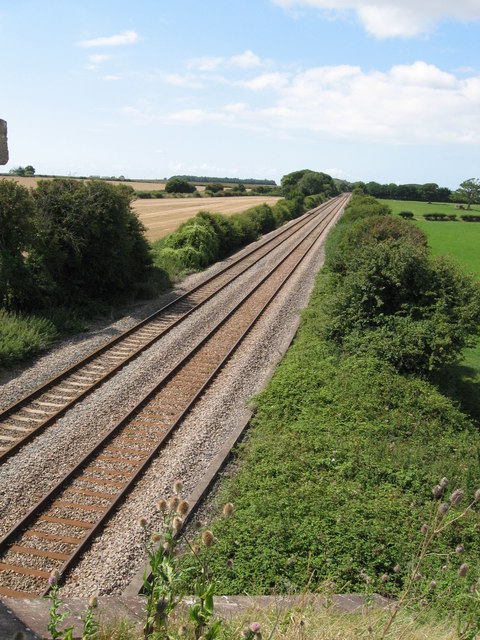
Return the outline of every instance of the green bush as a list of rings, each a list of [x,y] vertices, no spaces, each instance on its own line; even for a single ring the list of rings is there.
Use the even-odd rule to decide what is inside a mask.
[[[480,216],[478,215],[470,215],[464,214],[466,215],[462,215],[461,218],[463,221],[470,222],[480,222]]]
[[[413,219],[414,217],[414,216],[413,212],[409,211],[400,211],[399,214],[403,219]]]
[[[171,178],[173,179],[168,180],[165,186],[165,193],[182,194],[193,194],[196,190],[195,186],[184,180],[176,178]]]
[[[34,355],[49,346],[57,336],[57,331],[52,322],[45,318],[33,316],[25,316],[19,313],[9,312],[0,309],[0,367],[8,366],[25,358]]]
[[[173,249],[182,250],[182,255],[187,258],[186,265],[188,268],[197,269],[203,268],[217,260],[219,253],[219,240],[212,226],[208,220],[197,217],[182,224],[175,233],[171,234],[166,241],[165,246]]]
[[[102,181],[81,182],[69,179],[55,179],[39,182],[34,194],[36,205],[34,221],[36,232],[32,249],[28,259],[28,264],[35,278],[44,304],[48,300],[54,303],[59,301],[75,303],[79,299],[98,299],[127,292],[144,276],[151,262],[148,243],[143,235],[144,228],[131,208],[131,194],[120,186],[114,186]]]
[[[0,183],[0,307],[12,309],[21,308],[29,299],[34,288],[25,264],[25,253],[30,250],[33,234],[32,218],[35,205],[29,190],[15,182],[2,179]]]

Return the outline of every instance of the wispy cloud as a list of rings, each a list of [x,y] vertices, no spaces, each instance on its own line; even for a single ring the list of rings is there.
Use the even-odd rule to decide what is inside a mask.
[[[368,33],[379,39],[398,37],[408,38],[413,37],[426,33],[438,22],[445,19],[452,19],[464,21],[480,20],[480,3],[476,0],[338,0],[272,0],[273,3],[288,9],[311,7],[325,11],[326,10],[340,14],[346,11],[354,11]]]
[[[205,56],[191,59],[188,64],[189,68],[204,72],[208,72],[217,70],[220,68],[230,68],[235,67],[241,69],[248,69],[258,67],[263,64],[262,60],[250,50],[246,50],[242,53],[228,57],[216,56]]]
[[[86,48],[101,47],[109,47],[133,44],[139,40],[138,32],[131,30],[120,33],[110,36],[96,38],[87,40],[83,40],[77,43],[80,47]]]
[[[259,57],[255,55],[252,51],[246,50],[245,52],[239,55],[232,56],[228,61],[230,66],[238,67],[244,69],[246,69],[261,66],[261,61]]]

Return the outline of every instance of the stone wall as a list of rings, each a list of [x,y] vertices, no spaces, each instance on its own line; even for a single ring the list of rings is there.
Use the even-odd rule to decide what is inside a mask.
[[[7,124],[5,120],[0,119],[0,165],[3,165],[7,164],[9,157],[8,153],[7,138]]]

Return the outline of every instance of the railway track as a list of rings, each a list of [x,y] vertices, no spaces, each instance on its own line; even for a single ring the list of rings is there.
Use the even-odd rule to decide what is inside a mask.
[[[34,438],[76,404],[151,346],[236,279],[253,266],[256,262],[274,251],[296,234],[300,233],[311,224],[313,219],[327,215],[331,203],[325,203],[310,212],[239,258],[234,260],[220,271],[203,282],[167,304],[147,318],[109,341],[104,345],[0,412],[0,465],[25,444]]]
[[[316,219],[316,225],[272,268],[204,338],[140,399],[139,403],[110,430],[59,483],[50,490],[0,541],[0,596],[33,598],[48,591],[48,578],[52,569],[58,569],[64,577],[78,561],[90,543],[142,475],[210,383],[239,346],[261,315],[313,248],[333,218],[344,207],[345,199],[341,198],[329,204],[327,214]]]

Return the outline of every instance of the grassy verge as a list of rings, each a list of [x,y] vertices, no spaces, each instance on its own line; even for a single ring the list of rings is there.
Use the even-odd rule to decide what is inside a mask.
[[[223,640],[246,640],[249,635],[247,630],[253,621],[260,624],[261,636],[249,634],[255,638],[273,638],[277,640],[300,640],[304,638],[311,640],[356,640],[380,637],[388,613],[377,609],[366,607],[352,613],[344,613],[330,606],[320,609],[314,609],[306,603],[293,608],[278,610],[273,607],[261,610],[253,608],[249,611],[229,617],[222,624],[221,636]],[[391,632],[385,637],[391,639],[400,637],[404,640],[423,640],[427,639],[444,640],[453,640],[458,637],[453,623],[443,623],[427,612],[419,618],[411,612],[402,611]],[[125,620],[119,620],[103,626],[98,635],[98,640],[140,640],[144,638],[143,633],[134,627],[135,625]],[[171,633],[173,637],[194,638],[188,628],[189,620],[181,618],[176,621]],[[181,635],[177,632],[182,628]]]
[[[27,316],[17,313],[10,313],[0,310],[0,367],[4,367],[9,366],[35,353],[50,346],[58,335],[55,325],[49,319],[36,316]]]
[[[372,591],[441,612],[439,616],[464,615],[479,631],[477,569],[480,562],[479,511],[476,500],[480,473],[480,436],[474,423],[426,377],[450,358],[442,346],[431,365],[423,361],[423,350],[438,350],[436,326],[430,324],[433,312],[439,327],[447,326],[450,339],[460,327],[448,313],[455,308],[459,319],[468,307],[462,307],[460,291],[467,293],[478,317],[476,284],[455,270],[428,258],[422,234],[412,233],[410,225],[393,220],[372,199],[360,197],[339,224],[327,250],[327,267],[321,273],[295,341],[267,388],[256,398],[257,412],[247,444],[239,450],[239,470],[225,486],[220,501],[231,500],[235,505],[234,517],[213,522],[217,550],[210,562],[218,594],[311,593]],[[466,511],[455,505],[454,497],[439,511],[431,490],[445,499],[458,487],[465,492]],[[388,331],[399,326],[403,337],[392,347]],[[384,344],[397,350],[395,358],[382,356]],[[448,491],[436,486],[445,475]],[[463,326],[468,334],[475,331],[475,323]],[[448,287],[441,285],[443,274],[450,278]],[[421,570],[412,568],[421,556]],[[428,554],[421,549],[428,537]],[[443,518],[439,534],[436,517]]]

